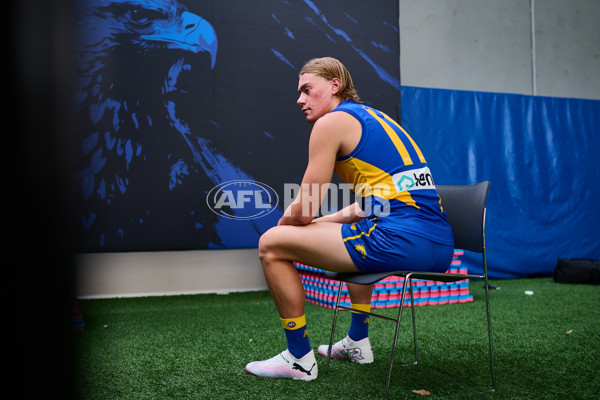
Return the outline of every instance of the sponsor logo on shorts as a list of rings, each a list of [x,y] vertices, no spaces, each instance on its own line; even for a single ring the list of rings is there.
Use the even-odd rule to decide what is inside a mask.
[[[430,171],[428,167],[417,169],[396,174],[392,176],[392,180],[396,189],[398,192],[428,189],[435,189],[435,185]]]
[[[366,258],[366,250],[364,246],[359,244],[355,246],[355,250],[359,253],[360,253],[363,258]]]

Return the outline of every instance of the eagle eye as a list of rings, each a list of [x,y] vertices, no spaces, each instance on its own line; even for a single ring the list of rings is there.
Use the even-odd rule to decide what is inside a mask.
[[[157,20],[162,20],[170,18],[167,14],[155,9],[151,9],[133,5],[131,4],[123,4],[121,5],[111,5],[113,6],[103,8],[105,12],[109,12],[115,17],[123,20],[139,27],[144,27],[152,23]]]
[[[139,7],[132,7],[128,13],[129,19],[134,23],[141,25],[145,25],[153,21],[168,18],[164,14],[158,11]]]

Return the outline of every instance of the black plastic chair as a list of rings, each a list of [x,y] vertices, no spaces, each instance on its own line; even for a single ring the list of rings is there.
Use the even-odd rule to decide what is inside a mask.
[[[490,184],[487,180],[473,185],[455,186],[437,186],[437,191],[442,200],[442,206],[445,210],[453,232],[455,243],[455,248],[475,252],[482,254],[484,275],[443,273],[433,273],[409,271],[398,271],[366,274],[360,273],[337,273],[327,272],[326,276],[330,279],[340,281],[335,307],[327,359],[326,372],[328,372],[337,317],[340,309],[364,313],[374,317],[396,322],[395,331],[389,364],[385,396],[388,394],[399,326],[401,320],[407,286],[410,286],[410,294],[412,314],[415,359],[414,364],[418,362],[417,342],[412,279],[421,279],[445,282],[455,282],[467,279],[483,279],[485,283],[485,292],[488,333],[490,366],[493,391],[495,387],[495,381],[493,355],[492,332],[489,301],[489,292],[485,244],[485,217],[487,196]],[[341,282],[368,285],[376,283],[389,276],[396,276],[405,277],[397,319],[373,313],[365,313],[339,304],[343,286]]]

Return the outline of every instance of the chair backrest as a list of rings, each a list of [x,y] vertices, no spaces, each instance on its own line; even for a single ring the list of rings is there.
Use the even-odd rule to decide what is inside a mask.
[[[453,186],[436,185],[437,192],[441,198],[442,206],[446,212],[447,218],[452,228],[455,242],[455,248],[474,252],[483,253],[485,248],[485,215],[487,196],[490,184],[487,180],[473,185]]]

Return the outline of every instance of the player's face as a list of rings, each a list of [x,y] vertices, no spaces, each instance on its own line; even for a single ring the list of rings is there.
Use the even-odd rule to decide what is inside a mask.
[[[335,95],[339,88],[339,80],[335,79],[329,81],[321,77],[311,74],[304,74],[300,76],[298,88],[299,96],[297,104],[301,106],[307,121],[313,123],[321,117],[332,110],[338,105],[340,101]]]

